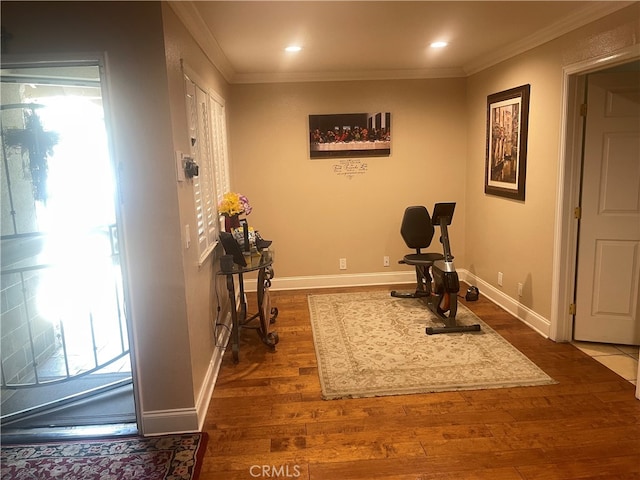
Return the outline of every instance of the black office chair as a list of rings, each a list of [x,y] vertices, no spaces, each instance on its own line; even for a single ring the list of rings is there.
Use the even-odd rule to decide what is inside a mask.
[[[405,210],[401,226],[401,235],[406,244],[409,248],[415,249],[415,253],[405,255],[398,263],[416,266],[416,290],[412,293],[405,293],[394,291],[390,292],[392,296],[402,298],[412,298],[429,297],[431,294],[431,284],[432,278],[429,270],[435,261],[444,259],[444,255],[439,253],[423,253],[422,250],[428,248],[431,244],[435,231],[429,212],[424,206],[410,206]]]

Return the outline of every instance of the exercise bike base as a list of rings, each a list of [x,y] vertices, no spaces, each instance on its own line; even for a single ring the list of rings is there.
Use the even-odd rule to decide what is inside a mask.
[[[420,298],[429,297],[430,293],[423,291],[418,290],[414,292],[399,292],[394,290],[394,291],[389,292],[392,297],[401,298]]]
[[[456,325],[440,327],[427,327],[425,331],[427,335],[431,335],[445,333],[453,333],[476,332],[481,331],[481,328],[479,324],[475,324],[473,325]]]

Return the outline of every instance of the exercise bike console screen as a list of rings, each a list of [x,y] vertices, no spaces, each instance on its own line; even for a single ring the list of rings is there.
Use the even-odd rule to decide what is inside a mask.
[[[453,216],[456,203],[450,202],[452,203],[437,203],[435,204],[432,216],[432,225],[441,225],[441,220],[446,218],[446,225],[450,225],[452,221]]]

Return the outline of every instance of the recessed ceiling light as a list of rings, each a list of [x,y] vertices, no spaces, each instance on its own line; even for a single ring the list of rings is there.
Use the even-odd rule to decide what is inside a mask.
[[[290,52],[298,52],[302,50],[302,47],[297,45],[290,45],[285,48],[285,51]]]
[[[448,44],[447,42],[443,41],[437,41],[432,43],[429,45],[433,48],[443,48],[447,46]]]

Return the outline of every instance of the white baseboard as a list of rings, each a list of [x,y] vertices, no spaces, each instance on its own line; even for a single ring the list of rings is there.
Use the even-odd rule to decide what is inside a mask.
[[[146,436],[183,433],[191,433],[203,430],[206,415],[221,366],[224,348],[215,348],[205,378],[194,408],[179,409],[143,412],[141,416],[142,426],[142,433]],[[223,322],[228,328],[221,327],[216,340],[216,345],[227,345],[231,330],[231,316],[228,312]]]
[[[478,286],[480,293],[499,306],[510,313],[546,338],[549,338],[550,330],[550,321],[488,283],[479,278],[467,271],[458,271],[460,274],[460,279],[467,283]]]
[[[402,273],[398,271],[363,274],[347,274],[316,276],[286,277],[276,277],[271,280],[271,290],[294,290],[341,287],[350,287],[374,285],[399,284],[415,284],[415,273],[412,269]],[[546,338],[550,335],[550,321],[481,279],[464,269],[457,269],[461,281],[478,286],[482,295],[510,313]],[[247,292],[255,291],[255,285],[248,285]]]
[[[155,411],[143,412],[141,416],[142,428],[143,435],[148,436],[154,436],[167,434],[190,433],[199,431],[198,416],[197,412],[195,408],[185,408],[183,409],[161,410]]]
[[[216,346],[212,358],[209,365],[202,388],[196,402],[196,408],[198,416],[198,421],[199,431],[202,431],[207,412],[220,369],[222,363],[222,359],[231,334],[232,325],[231,314],[227,313],[221,324],[216,340]]]
[[[361,274],[347,274],[331,275],[288,277],[276,277],[271,280],[271,290],[297,290],[323,288],[364,286],[371,285],[399,284],[406,283],[415,283],[415,271],[400,272],[396,271],[394,272],[388,272]],[[255,291],[255,285],[247,285],[247,292]]]

